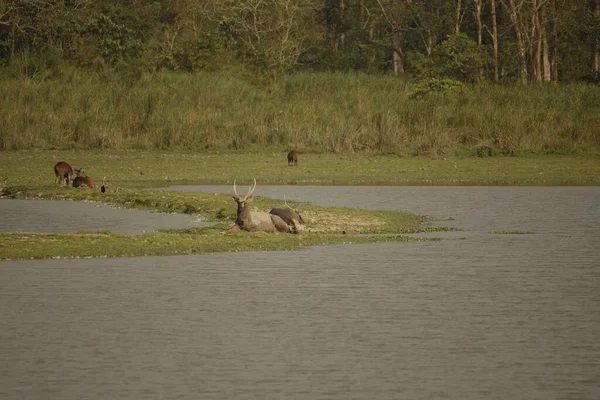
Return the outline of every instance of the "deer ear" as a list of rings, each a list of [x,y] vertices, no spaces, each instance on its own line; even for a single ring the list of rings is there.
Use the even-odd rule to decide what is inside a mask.
[[[246,201],[248,203],[252,201],[253,200],[253,196],[251,196],[247,198]]]
[[[231,197],[235,200],[233,201],[236,201],[240,198],[237,196],[233,196]]]

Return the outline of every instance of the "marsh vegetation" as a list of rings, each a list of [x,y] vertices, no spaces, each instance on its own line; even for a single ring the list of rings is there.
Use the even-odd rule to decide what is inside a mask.
[[[4,78],[0,87],[0,150],[37,149],[156,149],[203,150],[286,151],[296,147],[302,153],[348,153],[364,151],[377,154],[440,156],[480,156],[597,153],[600,140],[599,125],[600,93],[597,87],[582,84],[510,86],[480,84],[449,91],[432,90],[416,99],[411,97],[419,87],[415,82],[394,76],[347,73],[299,73],[271,78],[233,73],[213,74],[205,73],[187,74],[166,72],[150,73],[130,82],[117,73],[71,70],[59,79]]]

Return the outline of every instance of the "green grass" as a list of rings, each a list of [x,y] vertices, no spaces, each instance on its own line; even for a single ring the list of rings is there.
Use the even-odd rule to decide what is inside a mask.
[[[221,252],[287,250],[295,250],[308,246],[332,244],[355,244],[381,242],[427,240],[398,235],[390,236],[371,236],[323,235],[309,234],[305,235],[271,234],[227,233],[218,228],[208,228],[195,231],[186,230],[143,234],[119,234],[107,232],[87,232],[67,234],[0,233],[0,259],[27,259],[146,256],[157,256],[199,254]]]
[[[300,235],[232,233],[228,232],[235,220],[235,204],[228,193],[221,195],[148,189],[160,185],[207,180],[227,183],[250,162],[265,165],[272,155],[249,154],[242,157],[233,153],[204,155],[208,160],[195,153],[123,152],[44,151],[0,152],[0,168],[4,175],[0,180],[0,192],[3,197],[17,199],[51,199],[100,201],[124,207],[169,212],[202,215],[205,219],[217,223],[213,228],[162,231],[156,233],[127,235],[108,232],[87,232],[68,234],[0,233],[0,259],[11,259],[191,254],[213,252],[259,250],[290,250],[312,245],[327,244],[422,240],[418,238],[402,236],[411,233],[448,230],[442,227],[430,227],[426,217],[399,212],[374,211],[340,208],[330,208],[290,203],[293,207],[300,207],[307,226],[307,232]],[[102,175],[108,175],[108,191],[104,194],[98,189],[63,187],[54,184],[53,166],[58,158],[66,160],[76,167],[82,167],[100,184]],[[281,201],[258,196],[252,204],[252,208],[266,211],[275,206],[282,206]],[[303,174],[301,167],[288,167],[284,161],[279,169],[286,174]],[[250,177],[248,171],[241,173],[239,184],[247,183]],[[258,168],[252,167],[249,172],[256,172]]]
[[[147,187],[187,183],[214,183],[231,185],[234,179],[244,183],[256,178],[260,185],[272,183],[303,184],[455,184],[521,185],[600,185],[600,157],[592,155],[465,158],[451,157],[446,158],[406,157],[365,153],[345,154],[329,154],[301,153],[297,167],[288,167],[285,152],[268,151],[262,152],[228,151],[195,152],[191,151],[134,151],[30,150],[32,151],[0,152],[0,186],[3,177],[7,179],[7,186],[53,187],[53,167],[56,162],[66,160],[75,168],[83,168],[99,185],[105,176],[110,188]]]
[[[504,235],[519,235],[536,234],[536,232],[532,231],[523,231],[516,230],[512,231],[494,231],[490,232],[493,234]]]
[[[409,99],[416,85],[404,79],[387,75],[372,76],[352,73],[297,73],[269,81],[232,74],[207,74],[156,73],[127,84],[116,74],[76,71],[60,80],[33,80],[25,78],[0,78],[0,148],[13,150],[35,148],[244,150],[282,150],[297,147],[304,152],[328,153],[364,151],[368,149],[385,154],[443,156],[558,154],[598,153],[600,142],[600,92],[597,87],[582,85],[475,86],[454,94],[425,96],[417,101]]]
[[[228,194],[219,195],[148,189],[154,187],[188,183],[213,183],[226,185],[229,192],[234,178],[243,186],[256,177],[259,191],[261,185],[281,183],[294,184],[447,184],[600,185],[600,160],[594,155],[464,158],[402,157],[369,153],[339,154],[301,153],[298,167],[288,167],[284,152],[211,151],[207,152],[179,151],[134,151],[32,150],[0,152],[0,193],[6,198],[85,200],[100,201],[124,207],[177,213],[198,214],[217,224],[214,228],[165,231],[148,234],[127,235],[105,232],[58,234],[0,233],[0,259],[189,254],[226,251],[267,250],[289,250],[311,245],[324,244],[417,240],[402,235],[411,233],[446,230],[429,226],[427,217],[398,212],[375,211],[290,204],[302,210],[309,231],[303,235],[227,233],[235,218],[235,204]],[[83,167],[99,186],[103,176],[107,177],[108,192],[103,195],[98,188],[93,190],[61,187],[54,184],[53,165],[63,159],[76,168]],[[253,208],[267,211],[272,207],[281,205],[281,201],[258,196],[252,204]],[[495,234],[513,234],[524,232],[508,231]]]

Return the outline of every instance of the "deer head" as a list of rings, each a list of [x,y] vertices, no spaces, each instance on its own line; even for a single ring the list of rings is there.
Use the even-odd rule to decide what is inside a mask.
[[[284,197],[284,203],[287,209],[291,210],[292,211],[297,214],[299,222],[303,224],[304,222],[300,213],[298,209],[295,209],[288,205],[285,194]]]
[[[252,195],[256,187],[256,179],[254,179],[254,184],[250,186],[247,194],[243,198],[237,194],[236,183],[234,179],[233,186],[234,194],[233,198],[236,202],[238,207],[237,210],[237,216],[239,220],[241,214],[247,211],[247,203],[251,202],[253,199]]]
[[[82,168],[75,170],[76,175],[75,179],[73,181],[73,187],[80,187],[85,186],[91,189],[93,189],[95,185],[93,180],[85,174]]]
[[[75,172],[76,176],[79,177],[85,177],[87,176],[81,167],[80,169],[76,169]]]

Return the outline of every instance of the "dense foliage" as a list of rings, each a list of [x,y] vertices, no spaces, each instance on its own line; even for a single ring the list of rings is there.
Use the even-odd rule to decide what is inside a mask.
[[[572,81],[580,79],[593,82],[598,78],[600,17],[598,1],[584,0],[188,0],[0,0],[0,67],[11,75],[52,76],[72,66],[102,69],[109,68],[132,74],[162,69],[185,71],[240,69],[269,73],[303,70],[330,71],[395,72],[471,81],[478,79],[503,81]]]

